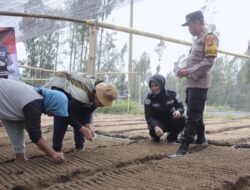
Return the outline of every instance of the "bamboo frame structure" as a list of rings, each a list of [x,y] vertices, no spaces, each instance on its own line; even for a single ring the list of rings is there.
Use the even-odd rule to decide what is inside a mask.
[[[190,46],[193,44],[192,43],[174,38],[169,37],[158,34],[148,32],[140,30],[134,29],[135,28],[121,26],[98,21],[93,19],[87,20],[70,18],[68,17],[64,17],[51,15],[47,15],[31,13],[12,12],[6,11],[0,11],[0,15],[6,16],[21,17],[39,18],[44,19],[49,19],[61,21],[65,21],[77,23],[82,24],[86,24],[90,27],[89,32],[89,49],[88,62],[87,73],[89,74],[96,75],[95,70],[96,49],[97,33],[97,29],[100,27],[107,29],[128,33],[131,35],[133,34],[150,38],[161,40],[178,44],[183,45]],[[219,53],[236,57],[250,59],[250,56],[240,54],[222,50],[218,50]],[[32,69],[32,67],[22,66],[19,67],[27,68]],[[45,69],[41,69],[39,70],[48,71]],[[51,72],[53,71],[49,71],[47,72]],[[36,70],[38,70],[37,67]]]
[[[165,36],[158,34],[148,32],[131,28],[107,23],[98,21],[93,19],[87,20],[79,19],[75,19],[67,17],[56,16],[52,15],[47,15],[31,13],[12,12],[6,11],[0,11],[0,15],[4,16],[25,17],[37,18],[48,19],[63,21],[73,22],[77,23],[90,25],[94,25],[97,27],[101,27],[117,31],[124,32],[147,37],[157,39],[174,43],[189,46],[191,46],[191,42],[189,42]],[[241,58],[245,58],[250,59],[250,56],[240,54],[222,50],[218,50],[218,52],[224,54]]]

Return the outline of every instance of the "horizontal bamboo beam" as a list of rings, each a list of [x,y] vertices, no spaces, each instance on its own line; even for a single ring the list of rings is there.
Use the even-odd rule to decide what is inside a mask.
[[[57,71],[46,69],[34,67],[27,66],[19,65],[20,68],[28,69],[35,70],[43,71],[47,72],[56,73]]]
[[[96,73],[96,75],[100,75],[111,74],[140,74],[137,72],[102,72],[100,73]]]
[[[22,76],[21,80],[26,81],[47,81],[50,79],[46,79],[32,78],[23,78]]]
[[[47,19],[66,21],[84,24],[90,25],[94,25],[97,27],[101,27],[117,31],[124,32],[147,37],[166,41],[178,44],[189,46],[193,45],[189,42],[173,38],[161,35],[143,31],[127,27],[116,25],[98,21],[93,19],[87,20],[70,18],[66,17],[56,16],[50,15],[46,15],[31,13],[12,12],[6,11],[0,11],[0,15],[6,16],[23,17],[29,17]],[[222,50],[218,50],[218,52],[223,54],[237,57],[250,59],[250,56],[240,54]]]

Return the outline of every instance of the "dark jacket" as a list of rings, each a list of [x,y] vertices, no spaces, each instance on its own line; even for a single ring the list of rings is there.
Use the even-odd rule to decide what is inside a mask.
[[[64,93],[68,98],[69,103],[68,106],[68,110],[69,114],[68,121],[71,126],[76,130],[79,131],[83,124],[83,126],[86,124],[92,123],[92,119],[93,113],[94,112],[96,108],[94,105],[95,104],[86,104],[81,102],[74,98],[68,93],[64,91],[64,90],[57,87],[52,87],[52,89],[60,91]]]
[[[149,125],[154,127],[158,125],[158,121],[165,123],[166,123],[173,118],[173,114],[175,110],[179,110],[182,115],[184,112],[184,107],[179,97],[175,91],[170,91],[172,90],[165,89],[165,80],[163,76],[158,74],[156,74],[151,77],[149,81],[149,86],[152,81],[156,83],[160,86],[160,93],[156,95],[155,96],[152,92],[148,93],[148,94],[144,102],[144,106],[145,118],[147,122]]]

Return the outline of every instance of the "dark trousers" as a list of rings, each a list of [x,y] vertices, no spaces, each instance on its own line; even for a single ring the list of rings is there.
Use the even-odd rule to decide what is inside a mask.
[[[167,137],[167,141],[176,141],[179,133],[184,129],[186,120],[185,116],[181,116],[181,117],[177,119],[171,118],[166,122],[162,122],[158,121],[158,126],[162,129],[164,133],[167,132],[169,133]],[[160,137],[156,136],[155,130],[153,126],[148,125],[149,131],[150,136],[155,140],[157,141],[160,140]]]
[[[206,99],[207,101],[207,93],[208,89],[194,88],[187,88],[186,91],[187,114],[187,121],[185,127],[184,132],[182,136],[182,141],[189,143],[193,143],[195,135],[197,135],[197,140],[204,138],[205,138],[205,126],[203,122],[203,115]]]
[[[53,142],[53,149],[56,151],[60,152],[62,148],[63,144],[63,140],[69,124],[69,118],[61,117],[54,116],[54,125]],[[81,149],[85,146],[84,145],[85,140],[83,135],[78,131],[77,132],[74,128],[74,134],[75,148],[80,149]]]

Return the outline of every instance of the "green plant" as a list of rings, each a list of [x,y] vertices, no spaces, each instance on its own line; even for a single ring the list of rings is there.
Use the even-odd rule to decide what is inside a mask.
[[[111,107],[106,107],[98,109],[97,110],[96,112],[98,113],[102,113],[119,114],[123,114],[128,113],[128,101],[126,100],[119,100]],[[129,104],[129,114],[142,114],[144,113],[143,106],[134,101],[130,101]]]

